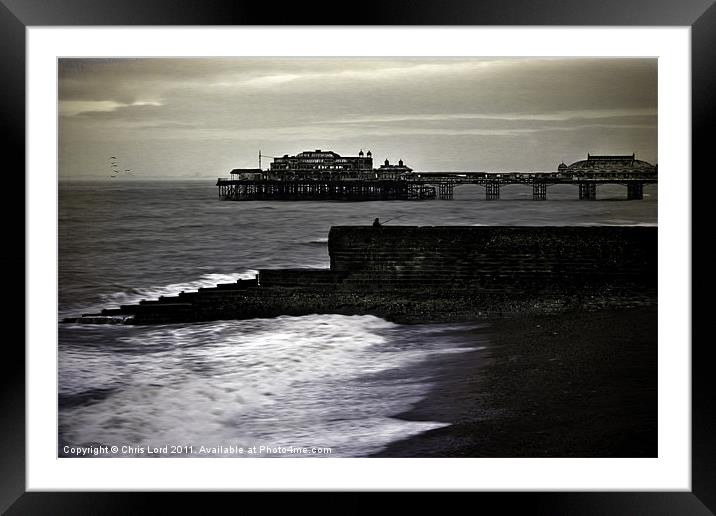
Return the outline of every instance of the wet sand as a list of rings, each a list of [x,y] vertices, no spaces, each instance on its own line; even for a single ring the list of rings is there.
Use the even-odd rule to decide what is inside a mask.
[[[488,337],[489,343],[484,349],[442,356],[436,361],[416,366],[415,375],[432,375],[435,384],[428,396],[408,411],[395,416],[407,420],[448,422],[450,426],[433,430],[392,444],[374,456],[393,457],[657,457],[657,307],[571,313],[534,317],[530,316],[495,320],[472,334]]]

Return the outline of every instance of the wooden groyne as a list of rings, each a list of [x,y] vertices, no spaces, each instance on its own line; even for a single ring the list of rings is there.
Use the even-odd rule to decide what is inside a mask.
[[[151,324],[301,315],[316,313],[371,314],[400,322],[469,320],[487,316],[655,304],[657,289],[657,227],[480,227],[339,226],[330,228],[328,244],[330,269],[260,269],[256,279],[237,282],[104,310],[100,313],[65,319],[65,322]]]

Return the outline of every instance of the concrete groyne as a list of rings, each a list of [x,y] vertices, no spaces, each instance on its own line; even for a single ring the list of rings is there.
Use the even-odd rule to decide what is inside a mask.
[[[64,320],[70,322],[143,324],[173,323],[320,313],[371,314],[400,322],[432,322],[462,320],[518,313],[538,313],[655,304],[657,291],[657,227],[528,227],[524,226],[480,227],[443,226],[429,227],[393,226],[387,227],[337,226],[330,229],[328,243],[331,269],[260,269],[257,278],[124,306]]]

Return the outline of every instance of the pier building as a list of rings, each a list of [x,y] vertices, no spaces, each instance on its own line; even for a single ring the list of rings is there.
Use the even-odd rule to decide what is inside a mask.
[[[631,200],[643,199],[643,185],[657,183],[657,166],[636,158],[635,154],[625,155],[599,155],[587,154],[587,158],[568,165],[561,163],[551,171],[518,172],[510,171],[491,172],[483,171],[415,171],[400,160],[396,166],[387,160],[377,169],[372,168],[372,154],[361,151],[358,156],[344,157],[332,151],[315,150],[274,159],[268,171],[257,169],[233,169],[230,178],[218,178],[219,196],[224,200],[341,200],[352,201],[375,200],[403,200],[452,199],[455,188],[463,184],[474,184],[484,187],[486,200],[499,200],[502,185],[521,184],[532,186],[533,200],[547,200],[547,187],[563,184],[575,185],[580,200],[596,200],[598,185],[617,184],[626,186],[626,199]]]
[[[314,151],[305,151],[293,156],[286,155],[274,158],[267,174],[268,179],[357,179],[370,179],[374,177],[372,153],[368,151],[366,155],[361,149],[357,156],[342,156],[335,152],[318,149]]]

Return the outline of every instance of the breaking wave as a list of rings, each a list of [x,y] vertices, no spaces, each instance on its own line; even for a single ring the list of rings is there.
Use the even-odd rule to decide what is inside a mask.
[[[240,279],[251,279],[255,278],[258,270],[249,269],[239,273],[231,274],[208,273],[203,275],[197,279],[191,281],[160,286],[154,286],[143,288],[130,289],[125,291],[116,292],[100,296],[104,307],[109,307],[109,305],[119,305],[136,303],[144,299],[156,299],[162,296],[172,296],[184,292],[196,291],[200,288],[209,288],[215,286],[220,283],[230,283],[235,282]]]
[[[399,420],[391,416],[406,410],[423,397],[431,386],[430,375],[405,368],[444,353],[460,353],[472,349],[450,337],[456,333],[454,327],[405,327],[371,316],[313,315],[308,316],[122,329],[95,334],[104,341],[101,346],[73,347],[62,352],[60,384],[62,441],[76,445],[94,443],[162,446],[166,444],[255,446],[316,446],[333,448],[332,456],[359,456],[376,452],[391,441],[446,425],[440,422]]]

